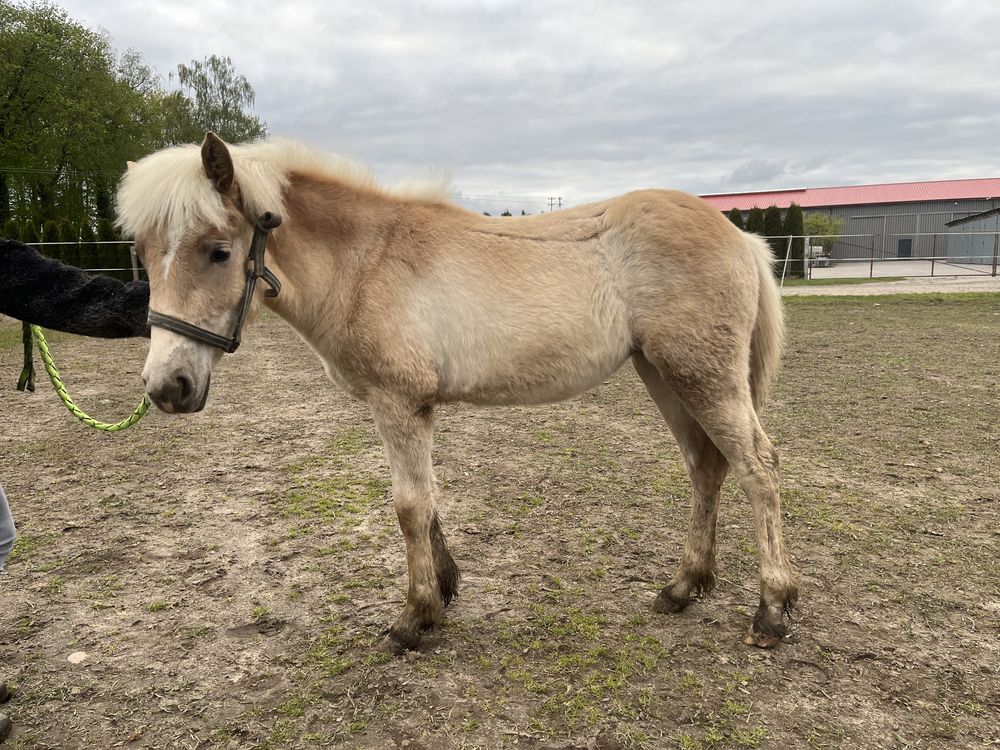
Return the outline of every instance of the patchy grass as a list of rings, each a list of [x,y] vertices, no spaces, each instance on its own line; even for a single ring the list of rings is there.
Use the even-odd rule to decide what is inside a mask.
[[[901,281],[907,278],[903,276],[892,276],[890,277],[856,278],[826,278],[814,279],[786,278],[782,284],[787,287],[811,286],[831,286],[852,285]]]
[[[465,581],[440,626],[425,634],[422,651],[395,659],[374,648],[406,598],[405,553],[389,494],[386,460],[364,407],[333,391],[316,392],[319,373],[311,354],[266,314],[239,357],[221,364],[208,409],[188,419],[155,417],[122,439],[52,427],[40,438],[34,422],[58,423],[44,404],[12,399],[5,448],[13,457],[3,475],[24,530],[5,577],[0,627],[12,643],[6,676],[19,684],[15,747],[135,744],[169,748],[179,742],[219,749],[304,747],[572,748],[978,747],[999,741],[995,659],[1000,467],[998,298],[996,294],[787,297],[788,342],[782,370],[760,419],[781,452],[785,541],[803,582],[790,639],[768,653],[741,644],[758,599],[757,543],[751,509],[732,479],[723,486],[718,531],[718,587],[676,616],[655,615],[648,606],[683,554],[691,489],[676,447],[637,378],[628,370],[572,402],[536,409],[478,410],[455,406],[440,409],[435,454],[441,522]],[[235,409],[250,393],[267,394],[267,418]],[[93,668],[72,668],[58,656],[79,649],[96,655]],[[66,341],[68,357],[82,356],[93,347]],[[84,374],[80,386],[104,393],[106,384]],[[0,366],[17,366],[18,351],[11,349]]]

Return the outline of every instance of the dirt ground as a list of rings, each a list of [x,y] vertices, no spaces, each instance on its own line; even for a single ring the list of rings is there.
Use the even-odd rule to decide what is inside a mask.
[[[1000,743],[1000,295],[787,298],[789,337],[783,372],[762,420],[781,452],[786,540],[803,583],[791,635],[773,652],[756,651],[740,641],[757,602],[757,561],[750,509],[730,480],[725,487],[719,526],[720,585],[680,615],[654,615],[649,605],[679,560],[687,527],[688,485],[675,445],[634,373],[627,368],[604,386],[573,401],[541,408],[447,409],[441,414],[435,450],[443,527],[465,578],[443,626],[425,636],[423,651],[393,660],[372,647],[402,604],[405,570],[403,546],[389,501],[387,465],[365,408],[328,385],[315,358],[281,321],[267,316],[248,333],[243,349],[218,367],[206,411],[186,418],[153,413],[124,435],[99,434],[73,421],[44,382],[32,396],[12,389],[20,366],[19,328],[0,325],[0,475],[19,525],[20,539],[0,584],[0,675],[18,688],[6,710],[15,722],[11,748],[684,748],[988,748]],[[124,417],[137,401],[145,342],[99,342],[53,334],[52,348],[71,392],[97,417]]]

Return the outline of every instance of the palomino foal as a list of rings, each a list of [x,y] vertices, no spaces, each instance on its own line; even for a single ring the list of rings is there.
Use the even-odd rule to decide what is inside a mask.
[[[457,589],[459,574],[436,516],[431,452],[435,409],[442,403],[462,401],[483,405],[544,403],[571,397],[598,385],[630,358],[680,446],[693,488],[693,508],[683,560],[652,606],[659,612],[677,612],[714,585],[716,524],[720,487],[731,470],[753,508],[760,559],[760,602],[746,642],[773,647],[785,633],[784,616],[797,599],[797,580],[783,546],[776,454],[756,415],[779,361],[784,322],[766,243],[740,231],[709,205],[683,193],[653,190],[535,217],[490,219],[449,204],[442,192],[393,192],[379,189],[366,171],[347,163],[326,161],[291,141],[229,147],[211,133],[200,147],[167,148],[131,165],[118,190],[119,223],[132,235],[150,278],[152,336],[143,377],[149,397],[165,412],[199,411],[206,402],[212,367],[237,338],[246,309],[264,302],[292,325],[321,358],[331,379],[370,406],[390,462],[394,505],[405,540],[409,578],[406,604],[382,644],[395,651],[418,646],[421,630],[438,622]],[[245,264],[255,226],[266,212],[282,220],[272,235],[256,232],[257,274],[281,293],[267,297],[248,282]]]

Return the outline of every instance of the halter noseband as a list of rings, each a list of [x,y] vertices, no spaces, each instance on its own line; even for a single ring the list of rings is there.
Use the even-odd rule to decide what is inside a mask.
[[[192,339],[221,349],[227,353],[235,353],[241,342],[241,330],[251,304],[257,280],[262,278],[271,288],[265,291],[266,297],[275,297],[280,293],[281,283],[265,265],[264,254],[266,249],[267,235],[281,223],[281,216],[266,211],[257,221],[247,258],[247,277],[240,309],[231,337],[226,337],[171,316],[149,310],[148,319],[149,326],[162,328]]]

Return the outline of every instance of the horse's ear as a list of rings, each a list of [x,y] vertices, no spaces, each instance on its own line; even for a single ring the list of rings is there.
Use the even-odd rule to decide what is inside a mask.
[[[205,173],[217,191],[221,193],[228,193],[234,184],[234,168],[231,156],[225,143],[214,133],[207,132],[201,147],[201,156]]]
[[[131,170],[136,166],[136,162],[135,161],[127,160],[127,170]]]

